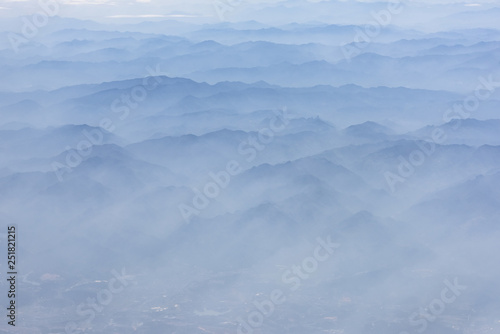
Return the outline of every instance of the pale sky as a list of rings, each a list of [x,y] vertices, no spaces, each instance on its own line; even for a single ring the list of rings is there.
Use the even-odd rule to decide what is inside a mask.
[[[246,6],[254,6],[259,4],[273,4],[279,2],[294,2],[301,1],[305,2],[338,1],[357,1],[355,0],[57,0],[59,7],[57,16],[99,20],[127,18],[132,17],[153,19],[169,17],[186,20],[195,20],[199,18],[213,18],[217,16],[215,6],[232,6],[236,9],[242,10]],[[0,0],[0,17],[16,17],[26,15],[34,15],[42,10],[40,3],[50,3],[56,0]],[[499,3],[499,0],[464,0],[460,1],[454,0],[401,0],[408,3],[460,3],[474,5]],[[365,2],[372,2],[378,0],[357,0]]]
[[[190,16],[215,16],[214,6],[218,3],[223,5],[228,3],[242,6],[249,3],[253,4],[262,3],[275,3],[285,0],[253,0],[249,1],[243,0],[57,0],[60,8],[58,16],[79,17],[83,18],[98,17],[124,17],[131,16],[154,17],[167,17],[173,15],[178,18],[183,14]],[[0,0],[0,16],[14,16],[31,15],[41,10],[38,0]],[[44,3],[50,3],[56,0],[41,0]]]

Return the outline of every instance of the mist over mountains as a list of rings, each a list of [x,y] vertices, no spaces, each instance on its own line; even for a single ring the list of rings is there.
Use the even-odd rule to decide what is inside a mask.
[[[0,25],[0,205],[1,237],[6,240],[6,226],[16,225],[18,232],[18,316],[15,328],[2,319],[0,333],[222,333],[449,334],[500,333],[499,244],[500,190],[500,29],[496,4],[402,2],[294,1],[227,4],[221,18],[143,18],[88,20],[86,5],[79,19],[52,14],[32,38],[23,34],[23,24],[33,16],[7,18]],[[0,290],[8,292],[8,281],[0,280]],[[0,261],[0,272],[7,273],[7,263]],[[3,291],[1,305],[9,305]]]

